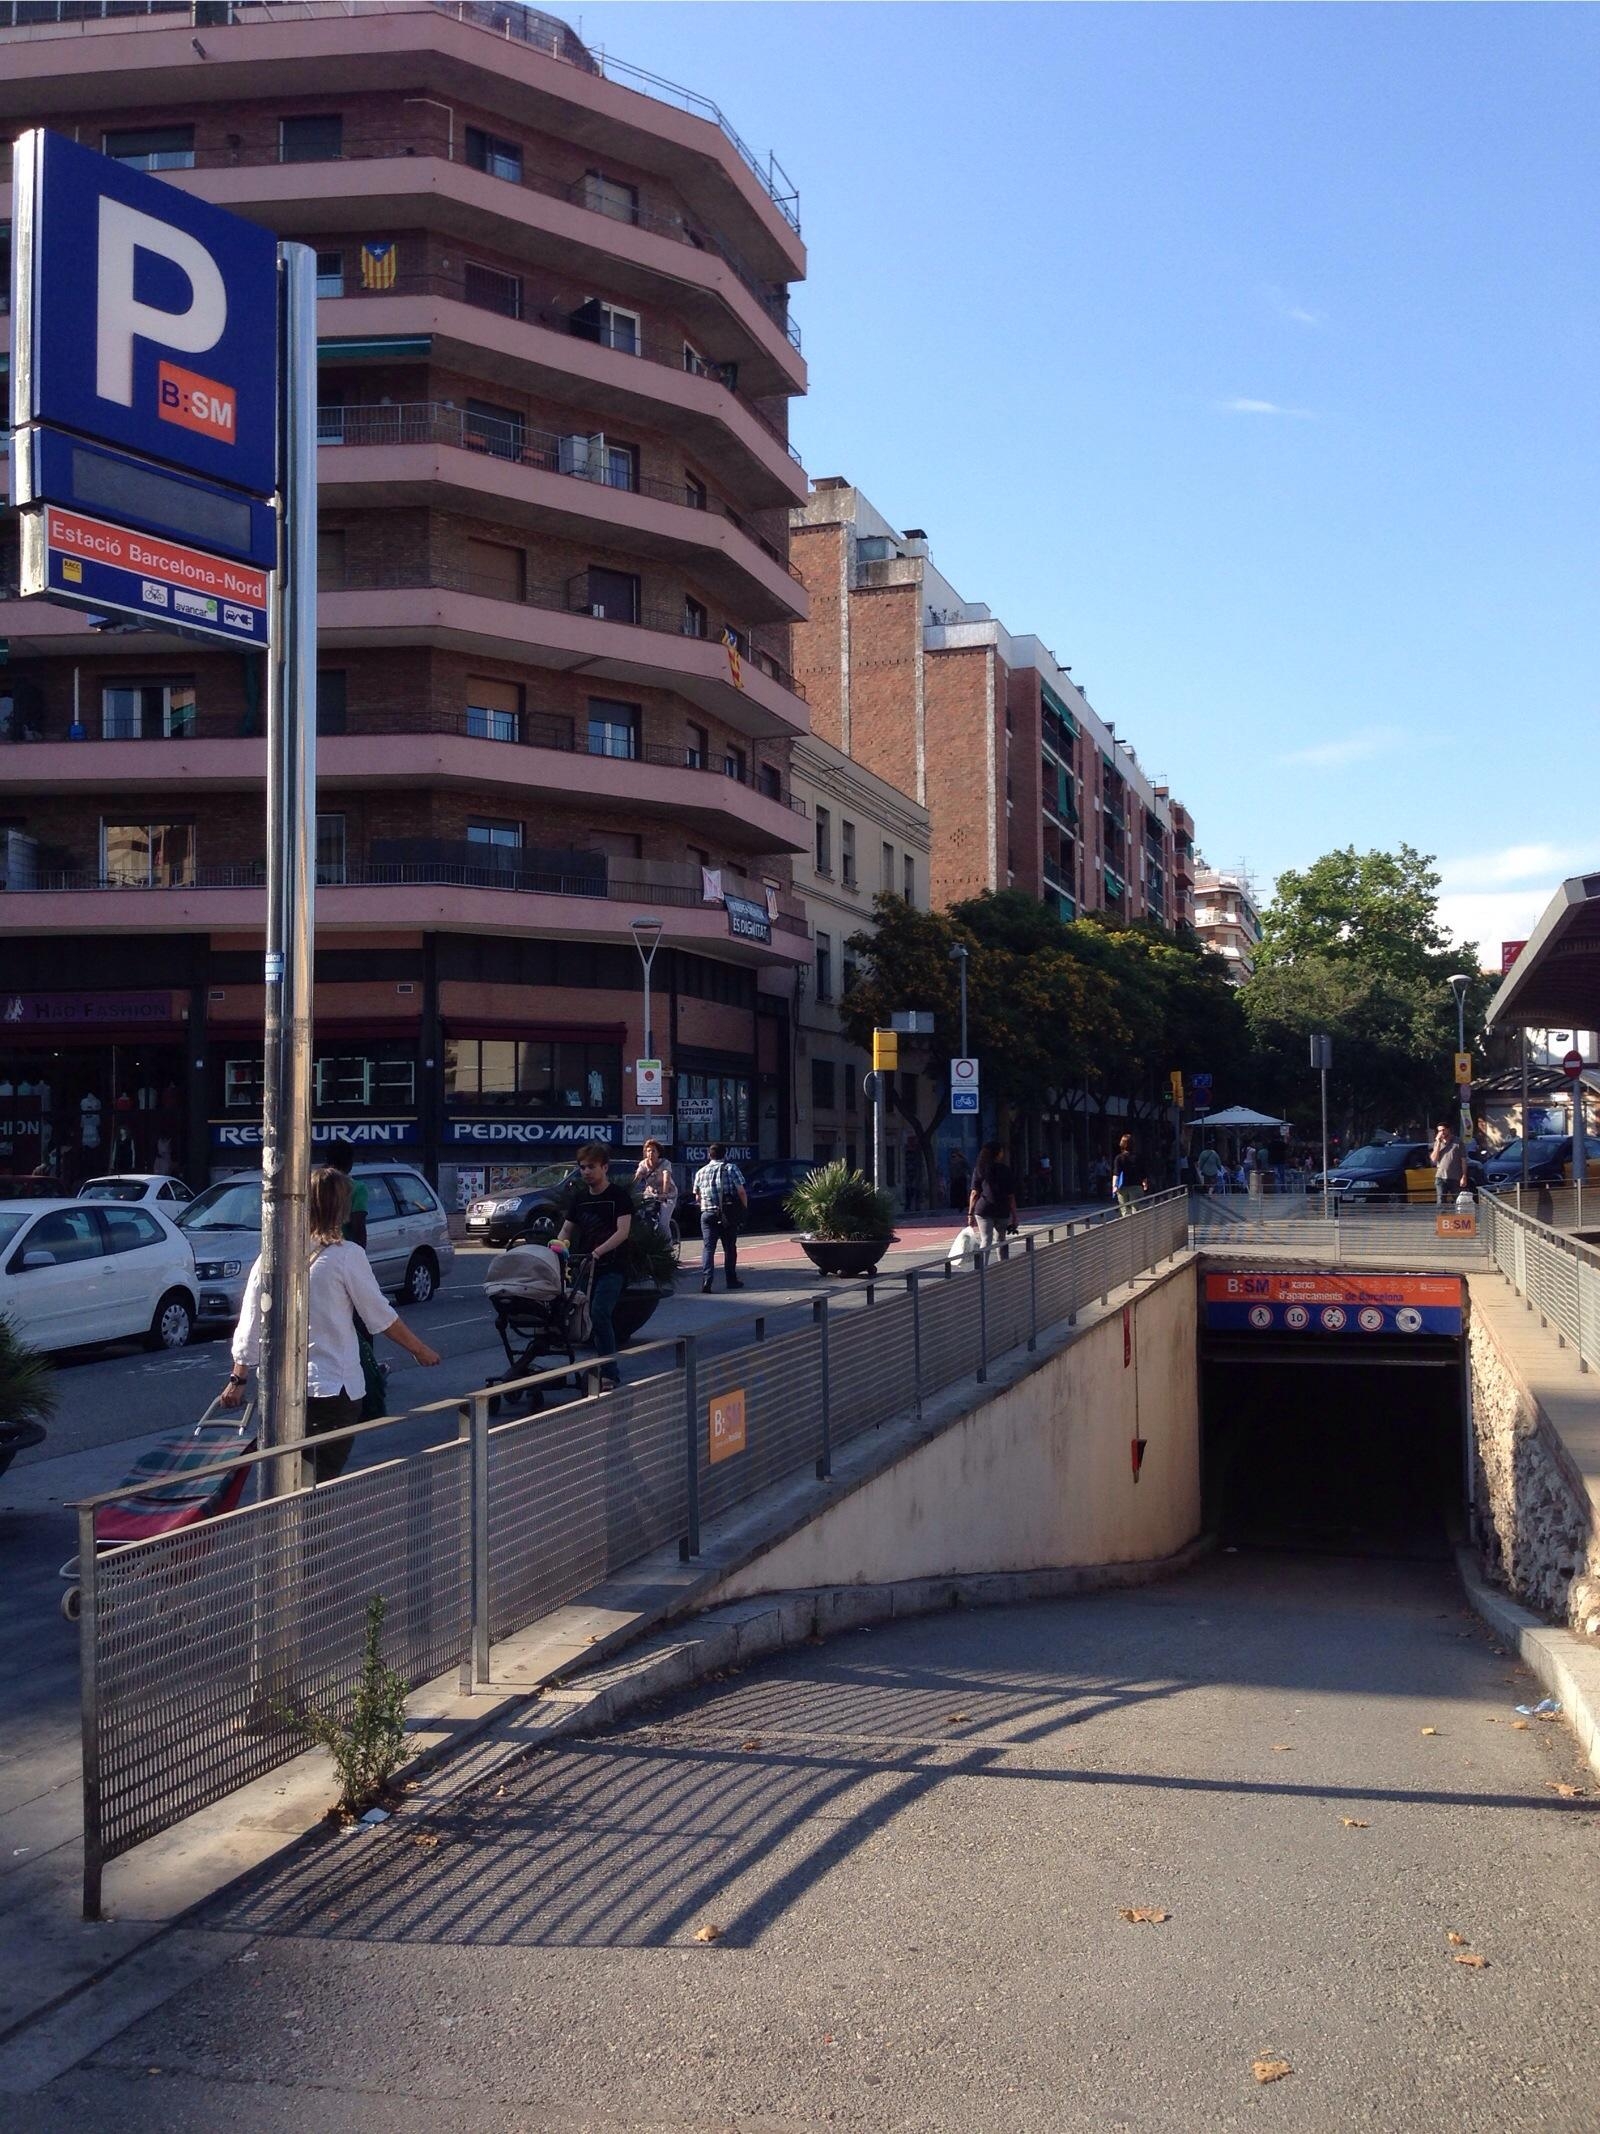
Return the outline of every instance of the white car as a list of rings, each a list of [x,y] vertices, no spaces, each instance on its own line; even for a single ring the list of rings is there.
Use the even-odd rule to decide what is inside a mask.
[[[455,1258],[446,1212],[432,1188],[417,1171],[391,1163],[356,1163],[351,1178],[367,1188],[367,1252],[379,1285],[409,1304],[431,1299]],[[249,1174],[224,1180],[203,1190],[176,1217],[194,1253],[199,1286],[199,1315],[202,1323],[236,1322],[249,1272],[260,1250],[261,1186],[259,1175]]]
[[[152,1204],[175,1220],[178,1209],[193,1199],[194,1195],[181,1179],[167,1174],[147,1174],[127,1173],[92,1178],[79,1187],[77,1197],[83,1199],[134,1204]]]
[[[193,1256],[183,1234],[156,1208],[53,1199],[0,1202],[0,1308],[24,1341],[41,1350],[56,1350],[138,1336],[153,1350],[183,1348],[189,1341],[196,1314],[196,1280]]]

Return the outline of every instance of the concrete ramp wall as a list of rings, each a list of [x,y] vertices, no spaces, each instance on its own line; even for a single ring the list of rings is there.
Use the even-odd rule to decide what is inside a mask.
[[[808,1588],[885,1583],[956,1575],[1160,1562],[1198,1537],[1201,1516],[1196,1274],[1186,1258],[1106,1309],[1085,1310],[1078,1326],[1056,1335],[1033,1369],[991,1395],[979,1397],[942,1429],[875,1472],[722,1581],[706,1604]],[[1133,1440],[1144,1440],[1141,1469],[1134,1474]]]

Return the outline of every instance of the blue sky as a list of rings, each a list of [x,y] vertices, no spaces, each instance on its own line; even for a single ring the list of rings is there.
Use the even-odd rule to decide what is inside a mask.
[[[1260,884],[1336,845],[1409,842],[1440,857],[1451,923],[1486,946],[1526,931],[1561,874],[1600,863],[1594,560],[1597,150],[1593,109],[1600,13],[1571,7],[724,5],[593,5],[580,15],[589,42],[713,96],[756,149],[774,148],[799,187],[812,276],[795,294],[813,385],[793,424],[810,473],[852,477],[895,523],[925,526],[937,561],[965,598],[987,600],[1012,630],[1038,632],[1193,811],[1209,858],[1248,861]]]

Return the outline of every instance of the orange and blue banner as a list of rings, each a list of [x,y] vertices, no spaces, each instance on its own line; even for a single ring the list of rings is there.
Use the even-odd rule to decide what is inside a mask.
[[[1462,1284],[1453,1276],[1311,1273],[1236,1272],[1205,1275],[1205,1325],[1211,1331],[1329,1335],[1355,1337],[1383,1334],[1459,1336],[1462,1330]]]

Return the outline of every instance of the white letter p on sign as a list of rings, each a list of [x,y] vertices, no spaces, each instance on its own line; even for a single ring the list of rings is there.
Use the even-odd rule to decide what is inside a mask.
[[[99,204],[97,311],[97,393],[103,398],[127,406],[133,405],[133,344],[139,338],[178,352],[199,353],[213,347],[222,336],[227,320],[227,298],[222,275],[210,253],[190,234],[103,195]],[[189,308],[182,311],[159,310],[134,298],[135,258],[140,249],[168,259],[188,277],[191,287]]]

